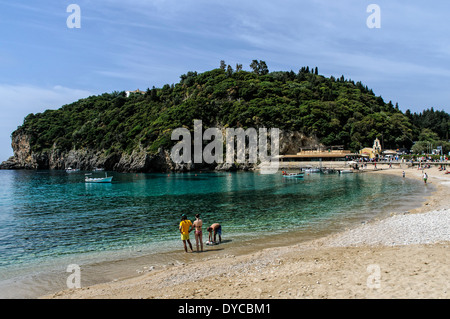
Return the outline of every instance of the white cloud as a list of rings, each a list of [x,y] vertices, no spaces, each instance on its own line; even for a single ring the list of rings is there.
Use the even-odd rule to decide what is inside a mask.
[[[19,126],[22,125],[24,117],[31,113],[37,113],[42,112],[48,109],[56,109],[65,104],[71,103],[79,99],[93,95],[89,91],[64,87],[59,85],[50,88],[25,85],[18,85],[0,84],[0,111],[2,115],[0,119],[0,162],[12,155],[10,134]]]
[[[49,88],[26,85],[18,85],[0,84],[0,95],[2,98],[0,108],[3,111],[12,108],[17,111],[21,111],[31,113],[31,112],[35,113],[43,111],[47,109],[53,109],[58,108],[63,105],[84,97],[91,95],[89,91],[77,89],[73,89],[57,85]]]

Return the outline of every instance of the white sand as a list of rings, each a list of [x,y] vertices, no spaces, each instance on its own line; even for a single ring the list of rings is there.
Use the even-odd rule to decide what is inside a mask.
[[[373,245],[384,245],[388,246],[393,245],[430,244],[446,241],[450,241],[450,209],[443,209],[419,214],[408,214],[396,215],[383,220],[372,223],[365,224],[355,229],[346,232],[339,235],[327,244],[331,246],[350,246]]]

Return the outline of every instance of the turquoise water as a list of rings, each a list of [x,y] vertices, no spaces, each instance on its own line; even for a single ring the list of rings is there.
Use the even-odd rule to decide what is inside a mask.
[[[68,173],[57,171],[0,171],[0,264],[1,280],[18,273],[14,270],[37,264],[64,262],[69,258],[80,258],[85,255],[95,261],[125,254],[143,254],[149,251],[160,252],[182,249],[178,228],[180,216],[184,212],[193,221],[195,213],[200,213],[205,225],[217,222],[222,223],[224,238],[232,238],[234,244],[263,235],[305,231],[321,233],[326,230],[337,229],[372,218],[377,215],[389,212],[392,208],[403,209],[421,198],[425,192],[422,184],[411,180],[372,174],[309,174],[302,180],[285,179],[280,175],[261,175],[253,172],[221,173],[212,172],[173,174],[123,174],[110,172],[114,177],[113,184],[84,184],[84,173]]]

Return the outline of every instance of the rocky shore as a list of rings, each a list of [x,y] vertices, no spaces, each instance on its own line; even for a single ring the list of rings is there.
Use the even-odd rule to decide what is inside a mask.
[[[66,169],[70,167],[82,170],[91,170],[95,168],[101,168],[112,171],[137,173],[140,172],[183,172],[202,169],[227,171],[242,170],[252,170],[256,168],[258,164],[246,163],[230,164],[225,162],[217,164],[195,163],[192,159],[191,163],[174,163],[170,155],[170,149],[159,148],[156,153],[150,153],[141,146],[130,153],[124,152],[119,152],[109,153],[103,150],[81,149],[66,151],[61,150],[55,147],[48,150],[37,152],[33,151],[33,143],[28,135],[20,133],[13,133],[12,140],[12,147],[15,155],[0,164],[0,169],[39,169],[62,170]],[[314,145],[318,145],[317,139],[308,137],[299,132],[281,131],[279,142],[279,154],[295,154],[302,147]]]

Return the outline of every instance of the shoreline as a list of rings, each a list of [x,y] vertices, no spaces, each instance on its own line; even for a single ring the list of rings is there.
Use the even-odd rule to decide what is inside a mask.
[[[162,298],[166,299],[195,298],[235,299],[286,298],[448,298],[448,280],[450,273],[447,266],[449,239],[443,235],[444,241],[436,240],[402,244],[387,245],[381,241],[371,244],[356,242],[354,230],[359,230],[357,239],[361,239],[361,234],[369,234],[373,237],[386,236],[380,230],[385,230],[396,236],[396,232],[406,233],[400,229],[388,230],[395,218],[402,220],[416,215],[427,219],[449,217],[449,200],[444,197],[449,194],[450,178],[438,178],[442,173],[435,168],[427,169],[430,178],[428,182],[437,188],[421,207],[409,210],[409,214],[399,214],[366,223],[352,229],[309,241],[287,246],[264,248],[252,253],[239,255],[223,254],[195,261],[190,258],[172,267],[161,269],[148,269],[141,275],[130,278],[72,290],[63,290],[40,298],[100,298],[104,299],[125,298]],[[368,278],[371,278],[368,268],[372,264],[379,272],[379,285],[369,285]],[[387,169],[369,172],[373,174],[392,174],[401,177],[403,169]],[[405,169],[407,178],[421,178],[421,171],[413,169]],[[432,212],[438,211],[439,216],[432,216]],[[414,237],[414,233],[409,230],[409,235]],[[369,233],[369,229],[374,229],[375,233]],[[436,224],[429,231],[435,231]],[[427,234],[422,234],[425,240]]]

